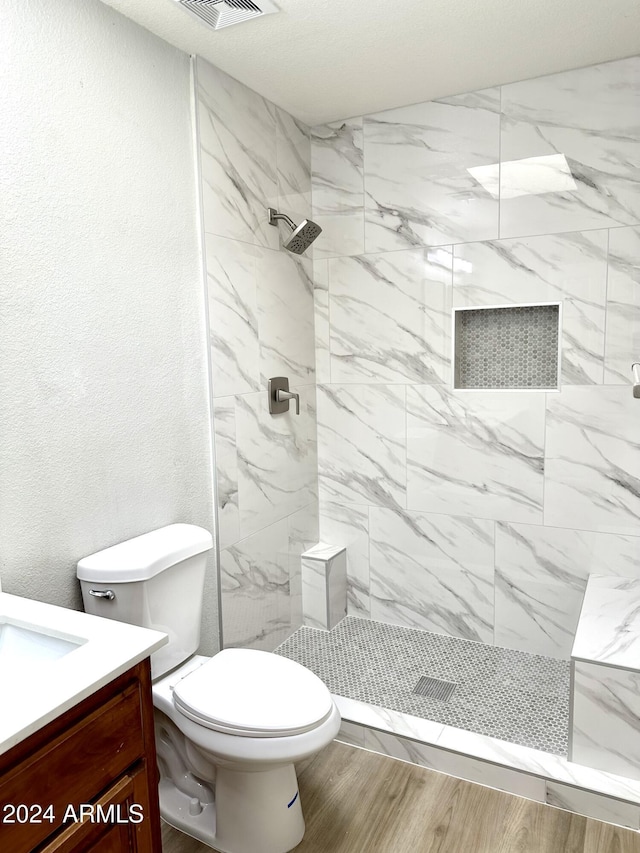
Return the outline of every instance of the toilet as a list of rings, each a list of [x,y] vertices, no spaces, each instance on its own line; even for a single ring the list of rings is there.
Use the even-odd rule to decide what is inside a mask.
[[[227,648],[210,658],[195,654],[199,644],[206,557],[213,544],[210,532],[191,524],[173,524],[124,542],[80,560],[77,571],[86,612],[168,633],[170,642],[151,656],[156,745],[160,772],[160,810],[164,821],[222,853],[286,853],[303,839],[304,825],[294,764],[327,746],[340,730],[340,715],[326,686],[310,670],[285,657],[253,649]]]

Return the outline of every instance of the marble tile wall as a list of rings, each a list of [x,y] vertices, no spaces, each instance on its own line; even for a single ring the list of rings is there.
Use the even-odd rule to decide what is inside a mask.
[[[282,110],[201,59],[197,59],[197,100],[211,354],[220,558],[223,645],[273,649],[302,623],[301,553],[318,542],[318,524],[313,270],[310,258],[295,256],[280,248],[279,230],[267,224],[266,208],[273,205],[296,220],[311,213],[310,141],[308,129]],[[291,412],[271,417],[268,411],[266,383],[271,376],[288,375],[292,389],[300,394],[300,417]]]
[[[638,780],[640,775],[640,673],[611,666],[574,661],[574,687],[571,748],[570,755],[572,761],[597,769]]]
[[[631,396],[630,366],[640,355],[640,56],[339,122],[310,131],[313,214],[325,229],[313,248],[318,424],[318,463],[321,540],[347,545],[349,613],[563,658],[568,658],[588,573],[626,574],[640,559],[640,402]],[[456,392],[451,387],[451,307],[562,302],[561,392]],[[227,514],[234,519],[238,511],[231,500]]]

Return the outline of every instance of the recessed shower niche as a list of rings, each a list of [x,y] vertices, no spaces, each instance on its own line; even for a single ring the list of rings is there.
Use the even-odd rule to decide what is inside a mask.
[[[561,312],[560,303],[539,303],[533,304],[459,308],[453,308],[453,340],[454,388],[465,390],[559,390],[560,355],[559,351]]]

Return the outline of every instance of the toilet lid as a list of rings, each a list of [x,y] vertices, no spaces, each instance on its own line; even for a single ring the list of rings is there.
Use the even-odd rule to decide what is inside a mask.
[[[215,730],[240,736],[273,737],[297,734],[313,729],[331,715],[333,704],[331,694],[322,681],[305,667],[291,660],[272,653],[247,649],[225,649],[179,682],[173,691],[174,703],[180,712],[201,725]]]

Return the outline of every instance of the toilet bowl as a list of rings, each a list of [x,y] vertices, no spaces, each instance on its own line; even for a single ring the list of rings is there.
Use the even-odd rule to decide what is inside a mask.
[[[130,540],[81,560],[77,566],[86,611],[90,613],[168,632],[170,642],[152,656],[152,687],[157,755],[160,772],[160,810],[164,821],[222,853],[287,853],[303,839],[304,824],[294,764],[329,744],[340,728],[340,715],[325,684],[306,667],[273,653],[251,649],[226,649],[210,658],[194,654],[199,643],[199,629],[206,553],[213,546],[209,532],[191,525],[175,524]]]
[[[327,688],[310,671],[292,661],[270,653],[243,649],[228,649],[211,658],[195,657],[182,667],[154,683],[153,689],[161,780],[160,791],[161,814],[168,823],[224,853],[280,853],[296,847],[305,833],[294,763],[319,751],[334,739],[340,727],[340,716]],[[253,691],[251,704],[242,700]]]

